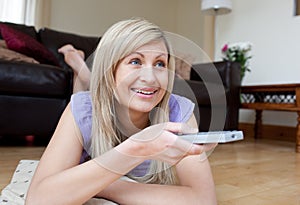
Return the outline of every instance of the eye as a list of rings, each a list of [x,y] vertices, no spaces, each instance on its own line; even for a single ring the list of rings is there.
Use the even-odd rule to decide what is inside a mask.
[[[166,63],[163,61],[157,61],[155,65],[155,67],[160,67],[165,68],[166,67]]]
[[[140,59],[136,58],[131,60],[130,59],[129,64],[136,65],[141,65],[142,64]]]

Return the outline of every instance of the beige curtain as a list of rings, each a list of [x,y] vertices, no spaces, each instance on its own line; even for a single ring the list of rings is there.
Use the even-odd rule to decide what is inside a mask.
[[[35,14],[35,22],[34,24],[37,29],[44,27],[49,27],[50,25],[51,6],[51,0],[34,0],[36,1]]]

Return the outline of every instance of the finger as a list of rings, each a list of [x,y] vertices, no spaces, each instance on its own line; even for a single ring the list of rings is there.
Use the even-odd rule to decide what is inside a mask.
[[[185,140],[181,139],[177,136],[177,140],[175,142],[173,146],[181,151],[185,156],[190,155],[196,155],[200,154],[205,151],[203,146],[195,144],[193,144]]]
[[[205,147],[204,150],[207,151],[208,151],[215,148],[218,144],[219,143],[207,143],[209,144],[205,144],[204,147]]]
[[[149,156],[149,158],[167,162],[170,165],[168,166],[172,166],[176,164],[180,161],[187,156],[192,155],[198,155],[202,153],[204,148],[198,145],[194,145],[186,141],[181,141],[183,140],[179,139],[171,145],[166,147],[162,150],[159,152],[157,152],[153,155]],[[172,135],[175,137],[177,136]]]
[[[216,143],[213,143],[209,144],[201,145],[203,146],[204,152],[200,155],[200,159],[198,160],[203,161],[207,160],[207,159],[213,152],[215,148],[218,144]]]
[[[196,128],[194,128],[185,123],[167,122],[169,123],[165,123],[164,129],[171,132],[175,133],[184,134],[188,134],[197,133],[198,131],[198,129]]]

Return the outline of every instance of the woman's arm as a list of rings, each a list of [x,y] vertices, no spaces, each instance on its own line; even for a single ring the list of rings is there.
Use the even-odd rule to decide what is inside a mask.
[[[195,157],[186,157],[176,166],[182,166],[179,171],[180,185],[177,186],[153,184],[146,184],[130,182],[119,180],[113,183],[98,195],[98,196],[112,200],[120,204],[145,204],[149,205],[166,204],[178,205],[187,204],[192,205],[196,204],[211,205],[217,204],[215,192],[214,183],[210,171],[209,163],[207,161],[203,161],[199,165],[199,158]],[[190,167],[190,169],[182,168],[186,166]],[[190,170],[195,169],[197,170]]]
[[[82,204],[121,176],[120,174],[115,173],[101,166],[93,160],[91,160],[78,166],[82,152],[82,147],[81,136],[78,128],[76,125],[69,105],[68,105],[61,118],[54,134],[41,159],[30,186],[26,200],[26,204],[52,204],[50,205],[57,204]],[[128,171],[141,162],[135,161],[133,159],[132,164],[129,163],[127,167]],[[116,164],[120,163],[117,158],[114,159],[117,161],[111,160],[111,164]],[[101,161],[101,156],[97,160]]]
[[[176,167],[177,174],[180,182],[180,185],[190,187],[193,197],[190,197],[195,200],[190,204],[207,204],[212,205],[217,204],[217,200],[216,195],[215,186],[210,166],[208,158],[209,156],[206,155],[206,151],[212,152],[217,145],[218,144],[204,144],[203,147],[204,152],[199,155],[189,156],[181,160]],[[195,116],[192,117],[188,122],[189,125],[193,127],[198,127]]]
[[[75,122],[69,105],[68,105],[61,118],[54,134],[41,159],[38,167],[32,181],[27,195],[26,204],[70,204],[74,205],[83,203],[103,190],[116,180],[121,176],[128,172],[146,159],[152,159],[166,161],[170,163],[175,163],[180,159],[186,156],[201,153],[201,147],[187,142],[176,144],[177,138],[170,132],[185,132],[186,127],[179,123],[168,123],[150,127],[135,135],[136,136],[125,141],[113,149],[94,159],[79,165],[82,149],[81,135]],[[160,132],[152,140],[153,133]]]
[[[152,205],[161,204],[180,204],[178,205],[187,204],[199,204],[210,205],[217,204],[215,189],[210,167],[208,160],[205,155],[205,153],[200,154],[202,155],[188,156],[182,159],[176,166],[177,173],[180,184],[177,186],[162,185],[154,184],[147,184],[135,183],[119,180],[113,183],[103,191],[98,194],[98,196],[109,199],[121,204],[154,204]],[[194,116],[187,123],[194,127],[196,123]],[[212,145],[208,145],[212,149]],[[207,146],[205,150],[209,149]]]

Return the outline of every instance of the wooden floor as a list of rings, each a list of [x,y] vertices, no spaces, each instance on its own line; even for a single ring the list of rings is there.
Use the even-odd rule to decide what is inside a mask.
[[[244,140],[246,141],[227,144],[220,144],[210,156],[210,159],[216,186],[218,201],[220,205],[296,205],[300,204],[300,154],[294,153],[294,143],[270,140]],[[43,147],[0,147],[0,190],[2,190],[9,182],[15,168],[19,160],[24,159],[39,159],[44,149]]]
[[[0,147],[0,190],[1,190],[9,183],[12,176],[18,164],[21,159],[29,159],[36,160],[40,159],[41,156],[44,150],[44,147],[11,147],[7,146],[9,147]]]

